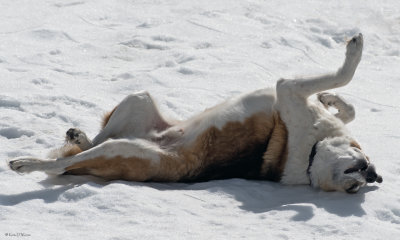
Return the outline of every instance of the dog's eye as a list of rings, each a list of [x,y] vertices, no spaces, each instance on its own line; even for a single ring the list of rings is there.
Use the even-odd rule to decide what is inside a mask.
[[[350,168],[344,171],[344,174],[348,174],[350,173],[357,172],[366,171],[368,167],[369,166],[363,166],[362,168],[358,168],[356,167]]]
[[[359,169],[355,168],[350,168],[346,170],[345,169],[344,174],[347,174],[359,171]]]
[[[350,173],[357,172],[366,171],[368,167],[368,163],[365,158],[364,160],[362,157],[362,159],[358,159],[355,165],[352,167],[344,171],[344,174],[348,174]]]
[[[344,171],[344,174],[348,174],[350,173],[357,172],[366,171],[368,167],[366,166],[367,167],[357,168],[350,168]]]
[[[364,166],[359,170],[363,171],[366,171],[368,167],[368,165]]]

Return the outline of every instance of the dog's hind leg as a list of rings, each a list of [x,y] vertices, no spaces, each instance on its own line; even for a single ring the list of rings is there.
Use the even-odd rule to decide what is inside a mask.
[[[333,107],[337,109],[338,111],[335,115],[336,117],[340,119],[346,124],[354,120],[355,116],[355,110],[353,105],[345,101],[345,99],[340,96],[339,95],[326,92],[322,92],[317,95],[318,99],[325,107],[326,108]]]
[[[348,84],[351,80],[361,59],[362,54],[363,42],[363,38],[362,34],[357,35],[359,36],[354,36],[347,44],[347,48],[345,61],[343,65],[335,74],[331,74],[320,76],[308,78],[303,78],[291,80],[282,79],[278,81],[277,86],[277,91],[278,95],[283,92],[290,91],[290,94],[299,96],[302,98],[306,98],[312,94],[340,87]]]
[[[87,150],[102,143],[108,139],[133,138],[137,138],[150,139],[149,134],[160,132],[173,125],[162,116],[152,98],[148,92],[143,91],[128,96],[109,113],[103,118],[103,127],[99,134],[92,140],[89,139],[84,132],[76,128],[72,128],[67,131],[66,136],[67,142],[76,145],[83,151]]]
[[[110,138],[115,138],[115,139],[127,137],[144,138],[148,138],[148,134],[153,131],[158,132],[162,131],[173,125],[163,118],[160,113],[152,98],[148,92],[141,92],[129,95],[112,111],[105,121],[105,126],[97,136],[93,140],[93,147],[105,141]]]
[[[122,179],[140,181],[145,181],[155,176],[158,172],[161,158],[164,154],[163,150],[153,143],[145,140],[110,140],[98,146],[74,156],[52,160],[45,160],[27,157],[18,158],[9,162],[10,169],[20,173],[29,173],[35,171],[39,171],[51,174],[59,175],[65,173],[80,175],[93,175],[109,179]]]

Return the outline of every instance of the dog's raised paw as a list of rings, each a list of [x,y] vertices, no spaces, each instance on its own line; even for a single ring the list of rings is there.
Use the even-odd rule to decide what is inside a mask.
[[[318,93],[317,96],[318,100],[326,107],[328,107],[334,105],[335,101],[335,94],[334,94],[327,92],[320,92],[322,93]]]
[[[78,145],[83,141],[81,140],[86,139],[86,136],[84,132],[77,128],[70,128],[66,133],[66,141],[72,144],[78,144]]]
[[[93,146],[91,141],[84,132],[77,128],[70,128],[66,133],[66,141],[71,144],[75,144],[78,145],[81,150],[84,151],[92,147]]]
[[[359,34],[351,38],[347,43],[347,47],[346,56],[348,57],[352,57],[356,60],[359,61],[361,58],[363,46],[363,36],[360,32]]]

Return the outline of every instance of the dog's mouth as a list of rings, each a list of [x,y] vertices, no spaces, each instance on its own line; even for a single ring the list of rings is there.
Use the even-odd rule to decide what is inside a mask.
[[[382,184],[383,180],[382,176],[378,175],[376,172],[375,166],[365,159],[360,159],[354,166],[344,171],[344,174],[347,175],[353,174],[357,174],[361,175],[361,177],[365,179],[365,182],[359,180],[351,185],[346,189],[344,190],[348,193],[357,193],[361,187],[365,185],[367,183],[372,183],[377,182]]]
[[[369,162],[364,159],[360,159],[354,166],[344,171],[344,174],[360,173],[363,176],[367,183],[372,183],[376,182],[381,183],[383,182],[383,180],[382,176],[378,175],[376,172],[375,166],[373,164],[369,164]]]
[[[365,179],[365,182],[362,182],[358,181],[354,183],[349,187],[344,190],[348,193],[357,193],[361,187],[365,185],[367,183],[372,183],[377,182],[382,184],[383,180],[382,176],[378,175],[375,170],[374,164],[370,164],[366,166],[362,164],[357,167],[353,167],[348,169],[343,173],[347,174],[351,174],[358,173]]]
[[[361,186],[359,183],[353,183],[355,184],[351,185],[351,187],[347,189],[346,190],[347,193],[357,193]]]

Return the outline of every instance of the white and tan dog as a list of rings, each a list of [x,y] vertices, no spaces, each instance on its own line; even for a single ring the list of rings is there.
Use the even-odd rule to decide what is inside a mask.
[[[382,182],[382,177],[376,174],[375,169],[354,139],[348,133],[345,124],[353,120],[355,115],[354,108],[340,97],[323,91],[344,86],[350,82],[361,59],[363,44],[363,38],[361,34],[348,41],[345,63],[335,74],[292,80],[281,79],[277,82],[276,89],[263,89],[231,99],[186,121],[178,122],[167,121],[161,116],[150,95],[145,91],[128,96],[111,112],[105,117],[103,129],[91,142],[80,129],[70,129],[67,133],[67,140],[76,145],[72,148],[64,148],[61,157],[54,160],[44,160],[28,157],[23,157],[8,162],[12,170],[22,173],[41,171],[51,174],[95,175],[107,179],[119,179],[137,181],[203,181],[237,177],[242,178],[278,181],[284,184],[309,184],[327,191],[346,191],[350,193],[356,192],[368,182]],[[339,112],[334,115],[327,110],[329,106],[335,107]],[[317,92],[319,101],[313,101],[308,98]]]

